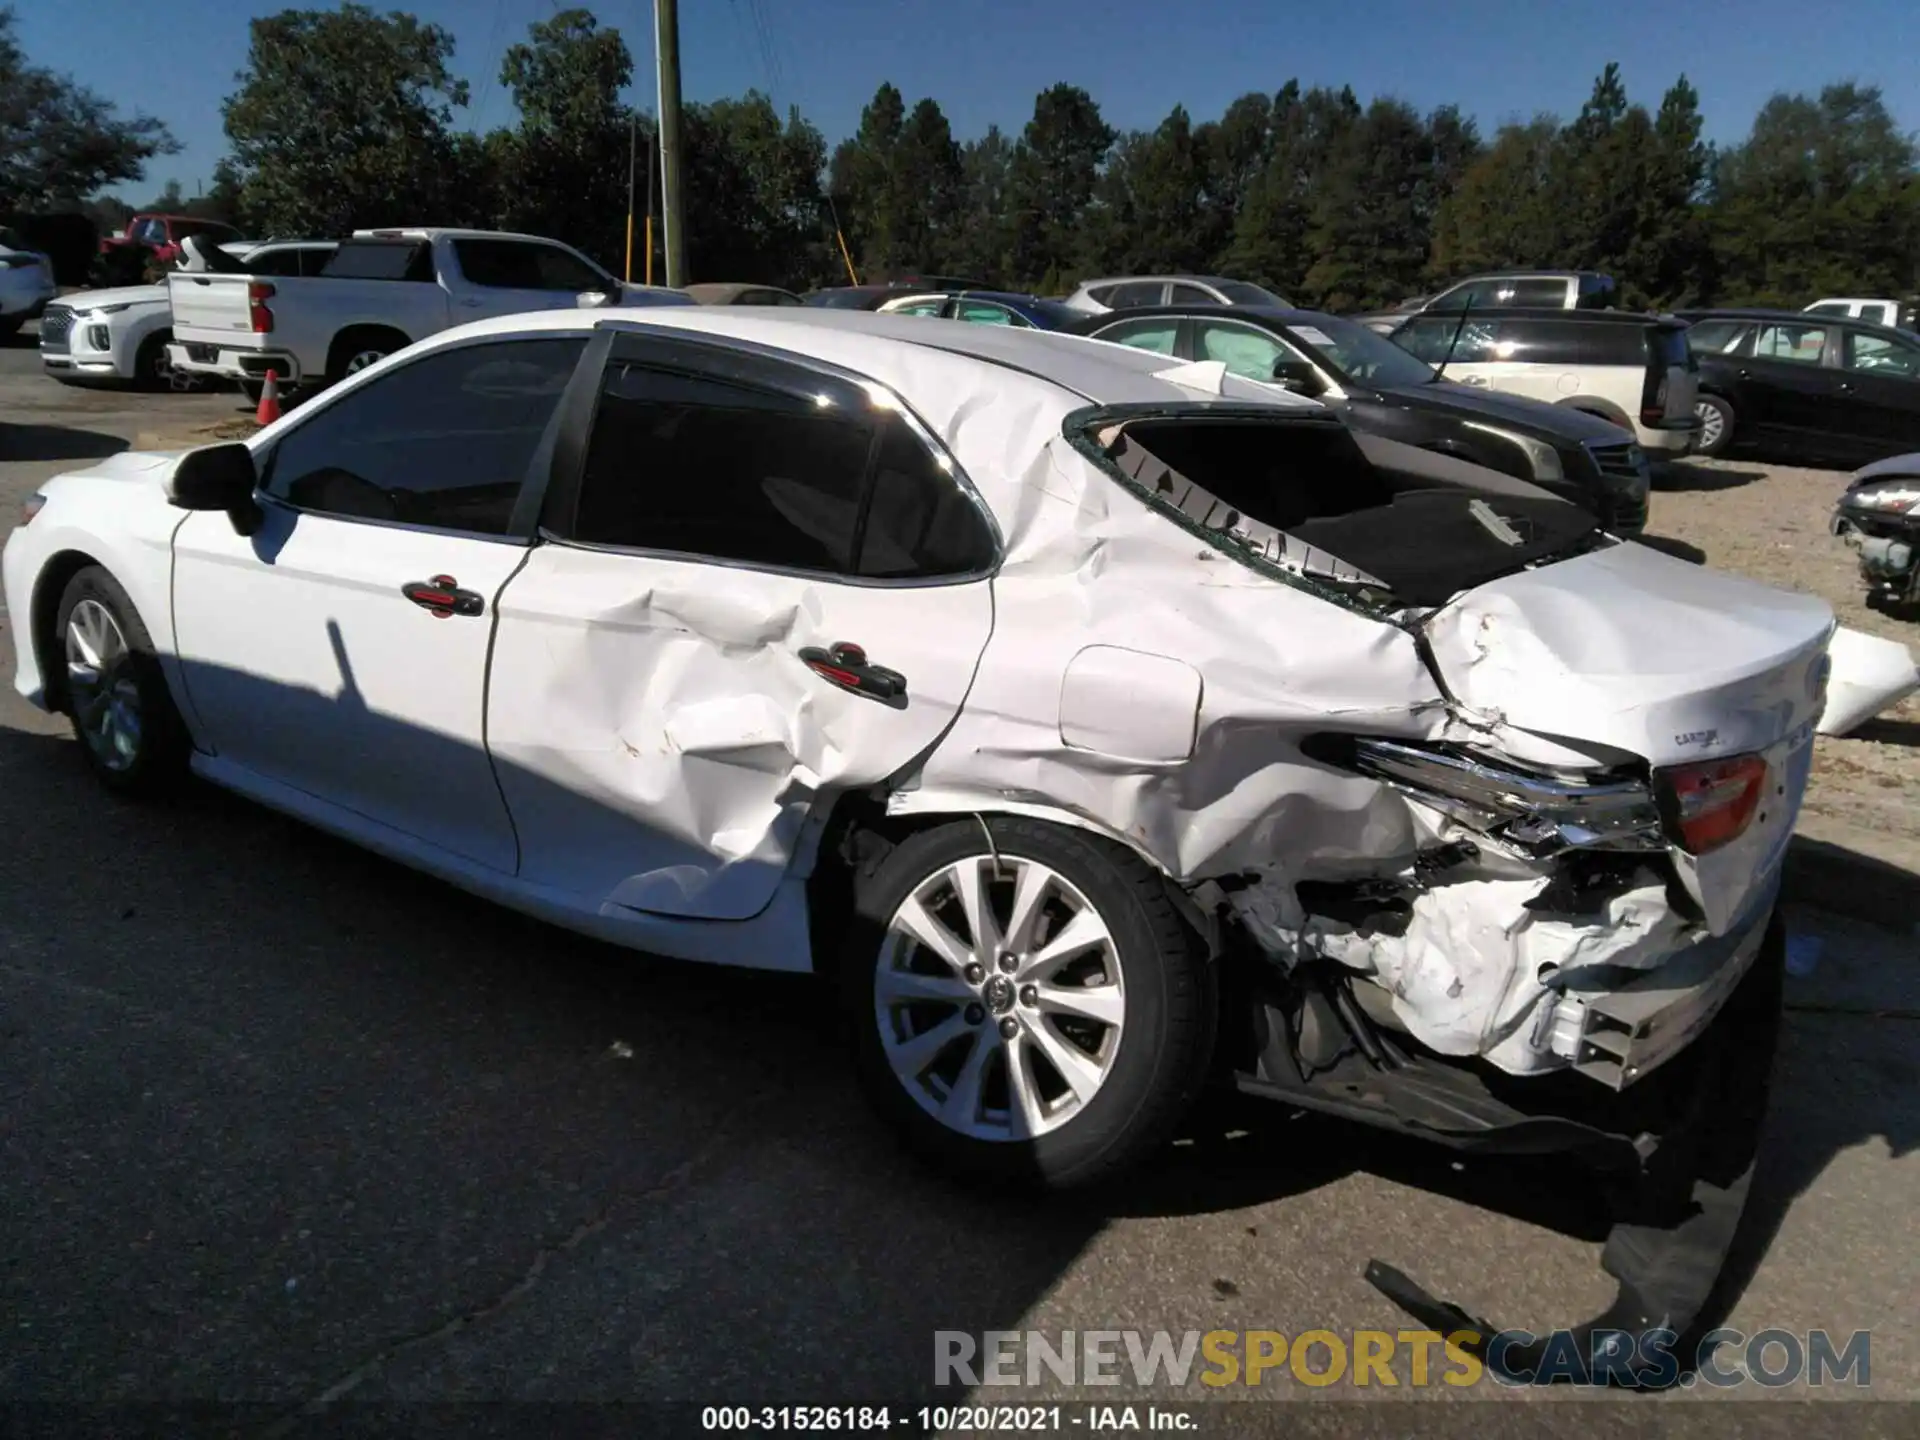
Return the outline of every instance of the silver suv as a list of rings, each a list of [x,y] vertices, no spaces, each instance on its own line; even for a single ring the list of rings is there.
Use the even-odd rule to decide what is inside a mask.
[[[1211,276],[1170,275],[1109,278],[1086,281],[1063,302],[1071,308],[1089,314],[1148,306],[1201,304],[1222,305],[1257,305],[1291,309],[1293,302],[1249,282]]]

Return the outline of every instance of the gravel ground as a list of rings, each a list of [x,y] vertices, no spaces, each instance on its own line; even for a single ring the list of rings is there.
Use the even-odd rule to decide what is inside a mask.
[[[1845,487],[1845,472],[1731,461],[1690,460],[1656,481],[1648,532],[1655,542],[1710,565],[1820,596],[1832,605],[1843,625],[1920,648],[1920,624],[1891,618],[1868,608],[1853,552],[1826,531],[1833,505]],[[1838,832],[1856,847],[1920,870],[1920,696],[1916,694],[1846,738],[1820,737],[1801,830],[1819,835]]]

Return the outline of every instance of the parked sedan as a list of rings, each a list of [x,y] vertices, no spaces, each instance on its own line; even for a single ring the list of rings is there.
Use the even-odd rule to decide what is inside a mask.
[[[718,305],[799,305],[804,302],[799,295],[776,286],[742,283],[727,282],[690,284],[683,287],[685,293],[701,304]]]
[[[969,323],[1049,330],[1065,329],[1084,318],[1063,303],[1028,294],[979,290],[956,293],[907,294],[887,301],[878,307],[879,312],[959,320]]]
[[[1227,311],[1217,307],[1168,307],[1081,319],[1072,332],[1189,360],[1220,362],[1230,374],[1276,384],[1331,406],[1358,429],[1460,457],[1540,485],[1593,511],[1614,533],[1634,534],[1645,527],[1650,479],[1648,461],[1631,434],[1599,417],[1523,397],[1493,393],[1444,380],[1431,366],[1356,321],[1317,312],[1246,306]]]
[[[1701,454],[1719,455],[1738,445],[1813,461],[1856,465],[1920,448],[1920,336],[1863,320],[1808,312],[1749,309],[1679,312],[1701,372],[1696,408],[1702,423]]]
[[[1037,332],[811,309],[690,307],[517,313],[434,334],[350,376],[250,439],[176,455],[124,454],[44,483],[0,557],[22,697],[71,716],[80,755],[108,790],[156,795],[188,771],[489,898],[645,953],[836,977],[870,1098],[907,1141],[952,1169],[1008,1185],[1085,1186],[1164,1150],[1208,1080],[1477,1153],[1519,1148],[1604,1172],[1628,1230],[1607,1253],[1627,1307],[1656,1294],[1664,1324],[1686,1331],[1738,1221],[1757,1146],[1781,998],[1780,864],[1803,796],[1834,617],[1822,601],[1709,571],[1603,534],[1584,511],[1501,474],[1349,429],[1321,405],[1227,374],[1199,394],[1155,354]],[[1374,1282],[1421,1318],[1448,1313],[1397,1270],[1373,1266]]]

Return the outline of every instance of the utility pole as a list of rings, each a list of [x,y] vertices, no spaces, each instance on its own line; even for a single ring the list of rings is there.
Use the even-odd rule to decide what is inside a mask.
[[[682,180],[681,117],[681,93],[676,0],[655,0],[657,66],[658,70],[658,122],[662,187],[662,214],[665,257],[665,285],[680,288],[686,281],[683,237],[684,195]]]

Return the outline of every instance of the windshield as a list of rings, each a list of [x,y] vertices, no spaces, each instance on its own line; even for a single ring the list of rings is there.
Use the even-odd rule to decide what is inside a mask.
[[[1436,380],[1435,370],[1400,346],[1358,323],[1333,317],[1322,317],[1309,324],[1295,324],[1288,326],[1291,337],[1314,353],[1315,357],[1342,379],[1380,387],[1419,385]]]
[[[1229,303],[1239,305],[1263,305],[1287,308],[1289,302],[1254,284],[1231,280],[1214,282],[1214,287]]]

